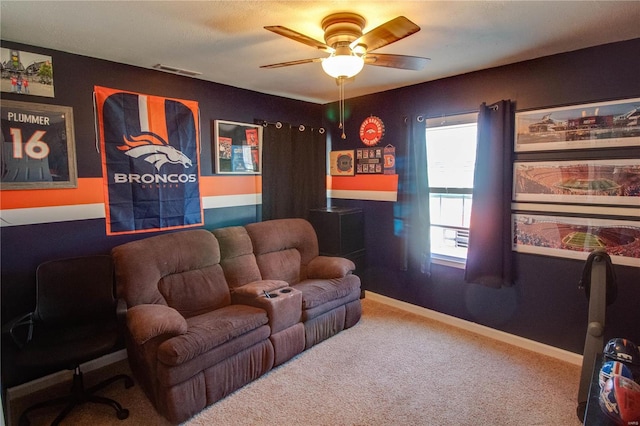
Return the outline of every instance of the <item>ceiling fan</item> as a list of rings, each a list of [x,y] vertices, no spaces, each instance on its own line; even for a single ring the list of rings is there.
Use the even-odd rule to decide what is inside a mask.
[[[370,65],[411,70],[421,70],[430,59],[421,57],[377,53],[373,51],[400,40],[420,31],[420,27],[405,17],[400,16],[385,23],[364,34],[362,31],[367,21],[361,16],[355,13],[343,12],[332,14],[324,18],[321,23],[324,33],[324,43],[313,38],[282,26],[264,26],[265,29],[325,52],[330,53],[330,57],[305,59],[260,66],[263,68],[277,68],[315,62],[321,62],[325,72],[335,78],[350,78],[360,72],[365,64]]]

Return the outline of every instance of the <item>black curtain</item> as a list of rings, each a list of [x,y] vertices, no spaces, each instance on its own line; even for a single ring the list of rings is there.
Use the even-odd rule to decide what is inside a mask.
[[[285,218],[308,218],[308,213],[310,209],[326,207],[326,139],[324,131],[303,126],[293,127],[288,124],[270,123],[265,125],[263,134],[262,195],[262,220]]]
[[[511,226],[512,161],[514,128],[514,106],[510,100],[503,100],[488,107],[484,102],[480,107],[478,118],[478,137],[471,211],[469,243],[465,273],[465,281],[497,288],[513,285],[514,275],[512,259]]]
[[[398,196],[399,217],[401,226],[400,233],[402,248],[400,269],[405,271],[414,272],[418,271],[423,274],[430,275],[431,262],[430,241],[429,183],[427,169],[426,134],[426,129],[423,116],[406,117],[406,155],[401,164],[402,168],[399,181]]]

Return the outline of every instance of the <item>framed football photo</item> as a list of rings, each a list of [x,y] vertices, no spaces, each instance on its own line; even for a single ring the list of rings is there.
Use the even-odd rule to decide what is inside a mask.
[[[354,159],[354,150],[345,150],[341,151],[330,151],[330,174],[333,176],[352,176],[355,174]]]
[[[77,184],[77,175],[73,118],[73,111],[71,107],[15,101],[1,100],[2,162],[1,185],[2,189],[30,189],[75,188]]]
[[[215,148],[216,156],[215,160],[216,168],[216,172],[223,174],[260,174],[262,161],[262,137],[263,127],[259,125],[255,125],[244,123],[219,120],[214,120],[214,127]]]

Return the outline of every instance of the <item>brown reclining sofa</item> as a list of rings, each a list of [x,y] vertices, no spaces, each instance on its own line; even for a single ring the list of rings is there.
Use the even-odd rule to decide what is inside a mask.
[[[344,258],[319,256],[317,237],[312,226],[304,219],[279,219],[208,231],[203,229],[187,230],[159,235],[120,245],[112,250],[116,271],[116,291],[127,303],[125,335],[129,362],[134,375],[158,411],[173,423],[183,422],[210,405],[312,346],[356,324],[361,316],[360,279],[353,273],[354,263]]]

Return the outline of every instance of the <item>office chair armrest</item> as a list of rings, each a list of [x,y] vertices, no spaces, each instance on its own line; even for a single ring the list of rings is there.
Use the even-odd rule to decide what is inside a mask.
[[[33,312],[31,312],[18,317],[13,319],[2,327],[2,334],[8,333],[12,339],[16,344],[21,349],[25,344],[31,340],[33,331]],[[28,327],[25,338],[20,340],[16,334],[18,330],[25,326],[29,326]]]
[[[118,326],[118,329],[122,332],[125,330],[126,326],[127,311],[127,307],[126,303],[124,299],[117,299],[116,304],[116,318]]]
[[[307,277],[313,279],[323,279],[342,278],[355,270],[355,264],[350,260],[345,258],[339,257],[318,256],[310,261],[307,267]]]
[[[167,335],[167,337],[171,337],[186,333],[188,328],[186,320],[179,312],[172,308],[165,305],[145,304],[132,307],[127,310],[127,327],[135,343],[141,345],[153,338],[162,335]]]

